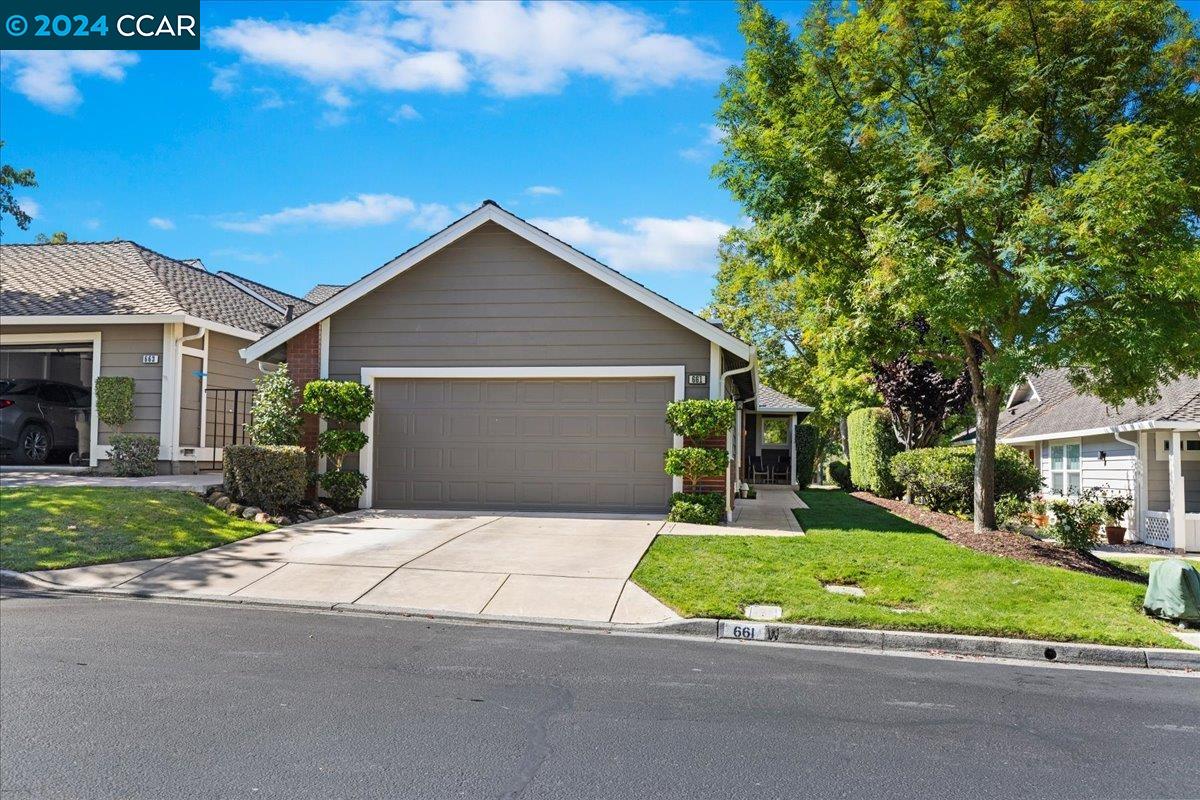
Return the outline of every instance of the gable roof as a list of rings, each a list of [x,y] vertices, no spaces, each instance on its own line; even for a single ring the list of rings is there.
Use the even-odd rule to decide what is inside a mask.
[[[214,324],[223,328],[223,332],[252,340],[284,324],[284,315],[263,301],[200,266],[174,259],[131,241],[119,240],[113,242],[15,245],[0,245],[0,314],[12,322],[21,318],[48,317],[157,317],[156,321],[182,321]]]
[[[319,304],[332,297],[346,287],[346,285],[334,284],[317,284],[305,294],[304,299],[311,304]]]
[[[566,262],[742,358],[749,360],[754,352],[751,346],[718,327],[672,302],[500,207],[495,201],[487,200],[481,206],[337,293],[300,318],[265,336],[241,352],[246,360],[259,358],[303,330],[324,319],[402,273],[487,222],[494,222]]]
[[[755,405],[757,410],[761,412],[777,411],[798,412],[810,412],[814,409],[781,392],[760,384],[755,397]]]
[[[1075,390],[1067,380],[1067,369],[1054,369],[1032,376],[1027,380],[1032,391],[1014,392],[1009,407],[1001,411],[997,435],[999,440],[1029,439],[1156,422],[1179,423],[1200,423],[1200,377],[1182,377],[1161,387],[1159,400],[1148,404],[1128,402],[1116,408],[1108,407],[1102,400]]]

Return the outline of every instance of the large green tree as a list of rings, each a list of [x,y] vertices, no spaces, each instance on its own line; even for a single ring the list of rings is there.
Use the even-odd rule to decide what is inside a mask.
[[[1163,381],[1200,370],[1200,99],[1200,50],[1195,23],[1171,0],[858,0],[814,5],[796,34],[754,1],[739,6],[748,51],[724,84],[718,122],[727,135],[725,155],[714,171],[753,221],[738,237],[753,244],[764,286],[795,285],[803,324],[845,355],[845,361],[906,355],[967,367],[976,422],[975,527],[994,528],[994,445],[1000,404],[1008,388],[1028,372],[1065,365],[1075,386],[1111,403],[1152,397]],[[907,335],[904,320],[926,319],[935,335],[920,341]]]
[[[19,187],[32,188],[37,186],[36,176],[32,169],[14,167],[8,164],[0,164],[0,220],[6,215],[10,216],[21,230],[27,230],[32,221],[32,217],[20,206],[13,193],[13,187]],[[0,139],[0,153],[5,143]]]

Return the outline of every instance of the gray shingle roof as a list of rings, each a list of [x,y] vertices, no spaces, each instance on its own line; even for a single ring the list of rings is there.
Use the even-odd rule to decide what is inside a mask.
[[[1074,431],[1112,427],[1150,421],[1200,422],[1200,378],[1182,377],[1162,387],[1160,399],[1150,404],[1125,403],[1116,408],[1107,407],[1099,398],[1077,392],[1069,383],[1066,369],[1054,369],[1034,376],[1029,380],[1038,394],[1001,412],[998,433],[1000,439],[1058,434]]]
[[[319,304],[335,295],[343,289],[346,285],[322,284],[317,284],[305,295],[304,299],[312,304]]]
[[[760,411],[768,411],[774,409],[781,409],[794,410],[798,408],[810,408],[806,405],[791,397],[764,385],[760,385],[755,400],[756,408]]]
[[[185,314],[262,335],[283,324],[283,315],[216,275],[199,267],[168,257],[130,241],[54,245],[0,245],[0,316],[74,316],[146,314]]]
[[[218,273],[245,285],[255,292],[265,297],[272,302],[284,308],[289,305],[293,306],[295,315],[299,316],[312,308],[314,303],[304,299],[273,288],[254,280],[223,270]]]

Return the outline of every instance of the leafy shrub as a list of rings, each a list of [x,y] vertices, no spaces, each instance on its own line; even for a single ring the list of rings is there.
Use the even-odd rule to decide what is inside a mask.
[[[725,509],[725,501],[723,495],[718,493],[691,494],[683,493],[674,493],[672,497],[671,507],[667,519],[672,522],[682,522],[709,525],[719,524]]]
[[[118,432],[133,419],[135,383],[133,377],[119,376],[101,376],[96,379],[93,389],[96,401],[97,415],[101,421]]]
[[[900,451],[900,446],[896,439],[890,414],[884,408],[864,408],[852,412],[847,419],[851,472],[851,478],[854,485],[884,497],[897,497],[901,492],[901,487],[893,478],[889,463],[893,455]]]
[[[819,431],[815,426],[804,424],[796,425],[795,436],[796,476],[799,488],[806,488],[811,482],[818,450],[819,440]]]
[[[359,498],[365,490],[367,480],[364,474],[356,470],[334,470],[323,473],[318,479],[321,486],[327,493],[334,507],[341,512],[356,507]]]
[[[1099,527],[1104,517],[1104,508],[1102,504],[1094,502],[1082,502],[1074,503],[1064,500],[1057,500],[1050,504],[1055,517],[1050,527],[1051,532],[1064,546],[1079,551],[1087,551],[1098,542]]]
[[[226,489],[237,502],[258,507],[273,513],[281,512],[299,504],[303,499],[308,480],[305,448],[293,445],[240,444],[225,446],[223,459],[224,483]]]
[[[356,426],[362,423],[373,411],[373,399],[371,389],[357,382],[328,380],[321,379],[309,382],[304,386],[301,410],[324,418],[328,421],[332,420]]]
[[[690,491],[695,492],[701,477],[724,475],[729,459],[728,452],[722,449],[713,449],[694,447],[669,449],[664,455],[664,469],[667,474],[685,477]]]
[[[1027,501],[1013,495],[1006,495],[999,498],[995,504],[996,517],[998,525],[1005,528],[1018,527],[1026,523],[1030,517],[1030,507]]]
[[[368,443],[368,436],[360,430],[346,429],[339,429],[335,428],[321,432],[318,437],[318,451],[326,455],[347,454],[361,450]]]
[[[973,507],[974,477],[974,449],[969,447],[941,447],[913,450],[897,454],[892,458],[891,469],[894,480],[935,511],[960,514],[968,513]],[[997,497],[1013,496],[1021,501],[1027,501],[1042,487],[1042,478],[1037,466],[1019,451],[1009,445],[998,445],[996,452],[995,490]]]
[[[110,459],[114,475],[122,477],[143,477],[156,474],[156,464],[159,448],[157,437],[143,435],[114,433],[109,437],[110,445]]]
[[[301,418],[297,404],[297,390],[285,364],[281,364],[274,372],[265,373],[254,379],[256,389],[252,406],[251,421],[245,428],[252,442],[261,445],[299,445],[301,433]]]
[[[1102,502],[1104,512],[1105,522],[1110,525],[1116,526],[1121,524],[1127,512],[1132,508],[1133,504],[1132,498],[1126,495],[1118,494],[1105,496]]]
[[[676,434],[694,439],[700,439],[723,434],[733,426],[736,412],[733,400],[688,399],[668,403],[666,421]]]
[[[828,472],[831,479],[838,485],[841,490],[848,492],[854,491],[855,488],[851,476],[851,468],[849,464],[841,461],[831,461],[828,466]]]

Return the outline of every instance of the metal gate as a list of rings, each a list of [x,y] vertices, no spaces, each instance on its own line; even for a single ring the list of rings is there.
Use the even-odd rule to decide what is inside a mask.
[[[255,389],[237,389],[209,388],[205,390],[206,408],[205,433],[205,446],[211,449],[211,469],[221,468],[221,460],[218,456],[218,450],[228,445],[233,445],[248,442],[248,437],[245,429],[250,419]]]

